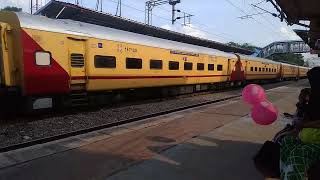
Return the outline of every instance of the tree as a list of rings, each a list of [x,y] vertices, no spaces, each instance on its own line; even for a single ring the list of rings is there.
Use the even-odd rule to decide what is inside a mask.
[[[304,63],[304,58],[302,54],[287,53],[283,54],[277,54],[273,55],[269,58],[267,58],[275,61],[281,62],[303,66],[305,62]]]
[[[7,6],[4,8],[0,10],[3,11],[8,11],[21,12],[22,10],[22,8],[15,7],[11,6]]]
[[[233,42],[229,42],[228,44],[227,42],[227,45],[241,48],[246,49],[251,51],[255,51],[257,49],[262,49],[258,47],[250,44],[249,43],[245,43],[241,44]]]

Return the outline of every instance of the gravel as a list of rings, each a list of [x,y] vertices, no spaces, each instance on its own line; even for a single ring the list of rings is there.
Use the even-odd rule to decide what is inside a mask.
[[[236,95],[240,95],[241,89],[229,91],[188,97],[181,97],[158,102],[151,102],[144,104],[132,105],[123,107],[111,108],[104,108],[89,112],[82,112],[74,114],[64,115],[63,116],[59,115],[51,117],[43,118],[30,122],[27,121],[13,124],[4,125],[0,127],[0,147],[2,147],[34,140],[79,130],[104,124],[122,121],[127,119],[155,113],[195,104],[231,97]],[[292,82],[282,82],[278,83],[265,85],[263,86],[267,89],[294,83]],[[298,82],[301,83],[306,83],[306,80]]]

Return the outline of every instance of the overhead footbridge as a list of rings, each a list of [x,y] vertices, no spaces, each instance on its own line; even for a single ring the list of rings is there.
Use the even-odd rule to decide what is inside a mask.
[[[282,21],[286,21],[290,25],[296,24],[303,27],[308,29],[304,30],[295,31],[309,46],[312,50],[313,53],[320,54],[320,13],[319,9],[320,5],[320,0],[293,0],[295,1],[289,0],[268,0],[275,8],[279,12],[279,16]]]
[[[306,53],[310,52],[310,47],[303,41],[285,41],[283,42],[274,42],[270,44],[259,51],[261,52],[258,53],[258,57],[265,58],[267,58],[275,54],[294,53]]]

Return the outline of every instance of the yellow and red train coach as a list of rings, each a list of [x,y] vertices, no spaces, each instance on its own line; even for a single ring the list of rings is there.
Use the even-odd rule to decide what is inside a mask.
[[[16,90],[21,97],[26,97],[34,109],[52,106],[55,99],[78,92],[92,93],[97,92],[107,92],[126,89],[176,87],[191,88],[188,92],[209,89],[212,84],[240,84],[246,81],[273,79],[280,79],[285,76],[287,65],[274,62],[269,60],[223,52],[217,50],[133,33],[70,20],[55,20],[40,16],[35,16],[22,13],[0,12],[0,45],[1,86],[7,91]],[[299,72],[296,77],[300,76]]]

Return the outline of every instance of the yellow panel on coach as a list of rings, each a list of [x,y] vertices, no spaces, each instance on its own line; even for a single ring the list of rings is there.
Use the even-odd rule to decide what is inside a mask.
[[[2,53],[2,62],[3,70],[1,73],[1,84],[10,87],[23,87],[23,73],[22,54],[21,36],[20,29],[21,29],[20,24],[18,18],[15,13],[6,11],[0,11],[0,51],[0,56]]]
[[[182,52],[159,48],[113,41],[94,39],[89,39],[89,49],[87,55],[87,59],[88,91],[107,90],[123,89],[166,86],[196,84],[202,84],[227,81],[228,75],[228,60],[226,57],[197,54]],[[113,57],[117,64],[112,68],[98,68],[95,64],[95,56]],[[142,66],[136,69],[127,69],[126,64],[127,58],[134,58],[142,61]],[[162,61],[162,68],[158,69],[150,69],[150,60],[155,60]],[[169,62],[171,61],[178,63],[178,69],[174,70],[169,70]],[[184,63],[192,63],[192,70],[184,70]],[[209,64],[214,64],[214,70],[210,72],[208,68]],[[200,67],[202,70],[198,70],[198,62]]]
[[[299,73],[299,71],[298,67],[294,65],[286,64],[282,63],[282,78],[297,78]]]
[[[72,35],[24,28],[24,31],[31,37],[45,50],[51,52],[52,56],[63,69],[71,76],[70,79],[82,77],[86,80],[88,91],[107,90],[124,89],[150,87],[196,84],[202,84],[229,81],[229,76],[228,57],[218,56],[212,56],[200,54],[195,54],[183,52],[173,53],[171,50],[126,43]],[[70,56],[70,52],[75,51],[75,46],[69,43],[72,39],[76,43],[84,43],[85,49],[82,53],[85,58],[85,74],[83,75],[77,71],[71,75]],[[95,68],[95,56],[111,56],[116,58],[116,68]],[[126,58],[133,58],[142,59],[142,69],[126,69]],[[160,70],[154,70],[150,69],[150,60],[163,60],[163,68]],[[169,61],[174,61],[179,62],[179,70],[169,70]],[[191,71],[184,70],[184,62],[189,62],[193,63],[193,67]],[[204,70],[197,70],[197,63],[202,63],[204,66]],[[214,70],[209,72],[208,68],[209,64],[214,64]],[[80,80],[74,80],[71,82],[76,82]],[[230,59],[234,62],[237,59]]]
[[[299,77],[302,78],[307,77],[307,72],[310,70],[306,67],[299,67]]]
[[[276,79],[278,74],[278,68],[279,70],[278,64],[266,63],[260,61],[248,60],[247,66],[246,70],[247,68],[246,76],[247,80],[251,80],[268,79]]]

